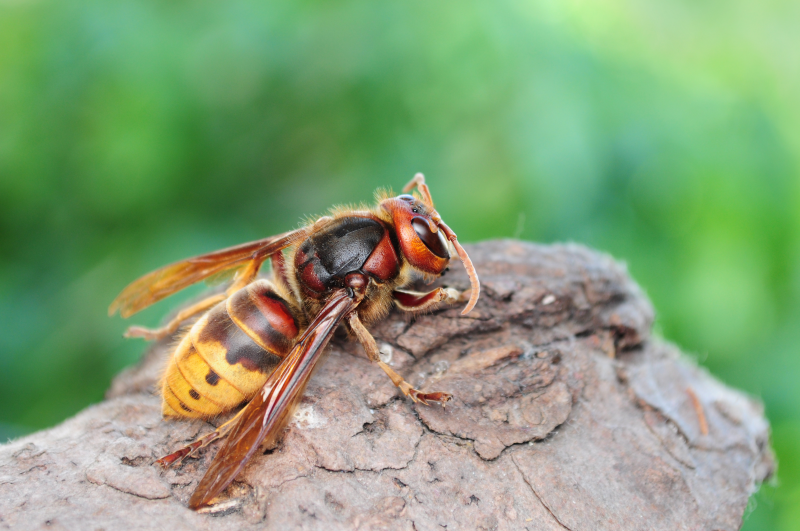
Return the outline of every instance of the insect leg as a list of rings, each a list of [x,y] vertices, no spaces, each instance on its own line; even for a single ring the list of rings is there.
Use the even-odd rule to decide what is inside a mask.
[[[246,267],[237,273],[235,280],[225,293],[209,297],[179,312],[176,317],[164,326],[156,329],[150,329],[138,326],[130,326],[123,336],[129,338],[141,337],[146,340],[159,340],[175,332],[183,321],[199,313],[204,312],[252,282],[256,277],[265,257],[252,259]]]
[[[156,463],[165,468],[181,464],[184,460],[192,455],[198,450],[206,446],[216,440],[225,437],[242,414],[243,409],[233,417],[218,427],[216,430],[201,437],[180,449],[157,460]]]
[[[423,393],[414,388],[389,366],[380,360],[378,347],[374,338],[364,326],[361,322],[356,312],[352,312],[348,317],[348,323],[365,350],[370,360],[376,362],[386,373],[395,385],[402,391],[404,395],[409,396],[413,401],[422,403],[427,405],[429,401],[441,402],[443,405],[453,397],[450,394],[441,392]]]
[[[265,439],[272,440],[278,437],[293,408],[302,395],[303,391],[333,332],[345,316],[356,308],[363,298],[366,290],[367,280],[349,282],[352,273],[345,278],[346,289],[341,289],[334,292],[295,345],[290,353],[270,375],[262,388],[242,410],[242,416],[237,421],[189,501],[189,508],[198,509],[207,505],[230,484]]]
[[[413,312],[425,310],[435,306],[440,303],[451,304],[459,301],[461,293],[454,289],[450,288],[438,288],[430,292],[424,293],[400,290],[396,290],[391,294],[397,306],[404,311]]]
[[[197,314],[205,311],[227,298],[227,294],[218,294],[207,298],[179,312],[174,319],[164,326],[156,329],[151,329],[139,326],[130,326],[124,334],[124,337],[129,338],[139,337],[149,341],[161,339],[175,332],[185,320]]]

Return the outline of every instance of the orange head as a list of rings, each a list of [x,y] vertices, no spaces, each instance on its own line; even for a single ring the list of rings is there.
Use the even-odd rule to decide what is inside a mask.
[[[380,205],[391,214],[402,253],[411,266],[423,272],[436,275],[441,274],[446,268],[450,260],[447,241],[452,243],[467,271],[471,284],[471,293],[469,301],[462,314],[468,313],[476,305],[480,291],[479,279],[468,255],[458,242],[456,234],[444,223],[433,205],[433,201],[422,174],[418,173],[404,188],[402,192],[408,192],[415,187],[420,191],[421,199],[407,193],[383,200]]]

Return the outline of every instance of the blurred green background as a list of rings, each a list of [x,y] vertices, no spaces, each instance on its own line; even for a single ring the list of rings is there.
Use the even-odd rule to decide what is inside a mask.
[[[120,338],[128,322],[106,317],[108,303],[130,280],[171,261],[290,229],[306,214],[322,213],[334,203],[369,201],[376,186],[400,187],[418,170],[426,173],[440,212],[464,241],[513,236],[541,242],[572,240],[603,249],[627,263],[658,309],[657,332],[691,352],[720,379],[764,399],[780,464],[778,480],[753,497],[744,526],[746,530],[800,529],[800,296],[800,45],[800,3],[790,0],[708,2],[635,0],[455,1],[248,1],[204,2],[1,0],[0,7],[0,436],[2,440],[55,424],[101,398],[113,375],[138,359],[146,344]],[[134,322],[154,326],[176,302],[170,301],[144,311]]]

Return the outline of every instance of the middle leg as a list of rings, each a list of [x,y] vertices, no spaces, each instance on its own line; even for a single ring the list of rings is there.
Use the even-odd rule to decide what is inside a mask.
[[[402,391],[404,395],[409,396],[413,401],[422,403],[427,405],[429,401],[441,402],[443,406],[448,401],[453,397],[450,394],[441,392],[424,393],[414,388],[389,366],[380,359],[378,346],[374,338],[364,326],[358,317],[357,312],[352,312],[348,317],[348,323],[365,350],[370,360],[376,362],[386,373],[395,385]]]

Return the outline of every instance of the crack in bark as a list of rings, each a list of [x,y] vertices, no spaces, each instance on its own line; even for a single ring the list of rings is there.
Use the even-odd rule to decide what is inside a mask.
[[[421,436],[415,445],[413,455],[403,466],[399,467],[386,466],[377,470],[369,468],[361,468],[354,466],[352,470],[342,469],[331,469],[316,463],[313,466],[318,469],[333,473],[342,473],[353,474],[356,472],[372,473],[380,475],[386,470],[390,470],[394,471],[407,469],[409,465],[415,461],[416,459],[419,447],[422,438]]]
[[[159,500],[162,499],[166,499],[174,495],[171,493],[168,495],[161,497],[148,497],[129,490],[124,490],[121,488],[104,481],[101,483],[96,483],[90,480],[88,482],[100,488],[104,487],[108,487],[116,491],[120,492],[124,494],[133,496],[137,498],[149,501]]]
[[[514,465],[520,474],[523,480],[537,499],[541,504],[559,525],[563,528],[568,531],[573,531],[562,522],[538,494],[535,489],[528,480],[516,461],[512,456],[511,460]]]

